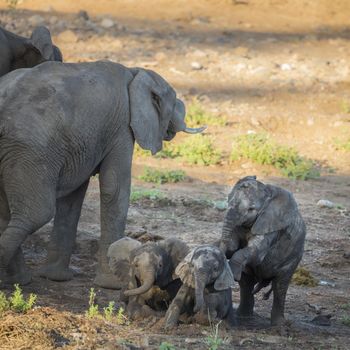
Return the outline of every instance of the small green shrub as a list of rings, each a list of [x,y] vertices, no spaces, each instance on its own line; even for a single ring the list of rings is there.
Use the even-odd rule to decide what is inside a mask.
[[[99,306],[96,304],[95,303],[96,294],[93,287],[90,289],[89,298],[89,307],[87,311],[86,310],[86,315],[88,318],[92,318],[97,317],[100,315],[99,312]]]
[[[341,103],[341,111],[344,113],[350,113],[350,103],[348,101],[344,100]]]
[[[302,267],[299,267],[294,273],[291,281],[297,285],[312,287],[316,287],[318,284],[318,280],[314,277],[312,275],[308,270]]]
[[[104,307],[103,310],[104,317],[107,321],[111,321],[112,320],[115,307],[115,303],[114,301],[110,301],[107,307]]]
[[[209,347],[208,350],[218,350],[221,345],[222,345],[224,341],[219,335],[219,328],[221,321],[216,324],[212,324],[210,321],[210,326],[211,330],[210,334],[206,339],[206,343]]]
[[[8,301],[6,296],[4,292],[0,292],[0,317],[2,313],[10,309],[10,302]]]
[[[346,140],[335,139],[334,142],[334,147],[338,150],[346,151],[350,151],[350,138]]]
[[[235,161],[239,159],[248,159],[259,164],[271,165],[280,170],[282,174],[290,178],[304,180],[321,176],[319,172],[315,167],[313,161],[300,156],[294,148],[289,147],[278,144],[272,140],[265,134],[249,134],[239,136],[234,139],[233,147],[230,158],[231,161]]]
[[[205,111],[198,100],[194,99],[187,109],[186,120],[186,124],[190,127],[197,127],[205,125],[220,126],[225,126],[227,123],[227,118],[222,116],[217,116]]]
[[[167,142],[163,142],[163,146],[162,150],[155,154],[154,157],[157,158],[161,158],[172,159],[177,157],[178,155],[175,148],[176,148],[173,143]],[[134,149],[134,156],[142,158],[152,156],[151,152],[143,149],[136,143]]]
[[[15,289],[11,296],[9,298],[10,308],[15,311],[17,312],[21,312],[23,313],[33,308],[37,298],[37,296],[31,293],[26,301],[23,295],[22,291],[18,284],[15,284]]]
[[[156,189],[132,189],[132,191],[130,197],[130,202],[133,203],[143,199],[155,200],[159,200],[164,198],[164,194],[158,190]]]
[[[341,322],[345,325],[349,327],[350,327],[350,316],[344,316],[341,318]]]
[[[129,325],[130,323],[126,315],[125,316],[125,311],[123,307],[120,307],[118,310],[116,317],[116,323],[120,325]]]
[[[221,152],[214,147],[213,139],[210,136],[198,134],[187,138],[185,141],[177,146],[177,152],[181,158],[186,162],[190,164],[204,165],[205,166],[217,164],[221,161]]]
[[[176,349],[174,345],[170,343],[166,342],[162,342],[159,347],[159,350],[174,350]]]
[[[180,170],[169,170],[171,171],[153,169],[148,167],[146,167],[143,174],[139,177],[142,180],[146,182],[161,184],[168,183],[176,183],[184,180],[186,176],[184,171]]]

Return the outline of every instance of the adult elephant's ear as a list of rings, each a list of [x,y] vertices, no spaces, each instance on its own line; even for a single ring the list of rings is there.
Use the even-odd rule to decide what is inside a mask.
[[[58,48],[56,46],[56,51],[52,43],[51,35],[49,31],[46,27],[42,26],[40,26],[35,28],[32,34],[30,39],[30,43],[39,51],[44,61],[53,60],[63,61],[62,60],[62,55],[59,50],[57,51]],[[55,59],[56,55],[58,59]]]
[[[168,84],[159,76],[155,80],[156,74],[152,75],[143,69],[138,69],[136,74],[129,86],[129,94],[131,123],[130,124],[137,142],[143,149],[149,150],[154,154],[162,149],[162,142],[170,120],[171,114],[169,111],[169,105],[174,106],[176,96]],[[168,113],[163,112],[168,110]]]
[[[190,266],[194,251],[191,251],[178,265],[175,270],[175,275],[179,277],[183,283],[184,284],[190,287],[195,288],[195,281],[193,272],[191,270],[191,266]]]
[[[222,272],[216,280],[214,284],[214,287],[217,291],[229,289],[229,288],[233,287],[234,283],[234,278],[230,267],[227,260],[225,258],[224,267],[224,268]]]
[[[264,234],[272,232],[281,230],[289,226],[295,218],[297,210],[297,205],[291,193],[281,188],[274,186],[266,185],[266,189],[269,195],[262,209],[251,230],[252,234],[255,235]]]

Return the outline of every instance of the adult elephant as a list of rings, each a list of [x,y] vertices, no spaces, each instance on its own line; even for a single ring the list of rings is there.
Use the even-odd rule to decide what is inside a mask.
[[[48,62],[29,70],[17,70],[3,77],[0,86],[0,226],[2,233],[0,239],[0,281],[8,273],[20,282],[28,282],[28,273],[24,268],[21,244],[27,236],[47,223],[55,215],[52,235],[48,250],[47,266],[41,271],[42,275],[53,280],[67,280],[72,278],[69,263],[76,236],[76,232],[82,204],[90,176],[99,173],[101,204],[101,236],[99,244],[97,275],[94,282],[99,286],[114,288],[118,283],[109,270],[107,259],[107,250],[110,244],[123,236],[129,202],[132,158],[135,139],[140,146],[154,154],[162,149],[163,140],[169,141],[180,131],[195,133],[204,129],[188,129],[184,122],[185,108],[170,85],[155,72],[138,68],[130,68],[106,61],[92,63],[68,64]]]
[[[34,29],[30,38],[28,39],[10,32],[0,27],[0,77],[13,70],[20,68],[30,68],[46,61],[62,61],[62,55],[60,50],[53,44],[49,30],[43,26],[39,26]]]

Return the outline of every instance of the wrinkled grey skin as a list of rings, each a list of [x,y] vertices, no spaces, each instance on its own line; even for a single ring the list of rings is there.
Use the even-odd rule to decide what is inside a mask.
[[[91,63],[69,64],[53,62],[47,62],[30,69],[22,69],[11,72],[1,78],[0,93],[0,280],[5,280],[7,274],[11,275],[11,282],[28,283],[29,274],[24,267],[21,246],[26,237],[54,218],[54,225],[48,249],[47,266],[40,271],[41,275],[50,279],[60,281],[72,278],[72,273],[69,267],[70,258],[75,242],[77,226],[83,201],[90,177],[99,172],[101,207],[101,236],[99,244],[97,275],[94,282],[99,286],[113,288],[118,285],[108,267],[107,250],[111,243],[124,236],[130,193],[131,166],[135,138],[141,147],[155,153],[161,150],[163,140],[170,140],[180,131],[186,131],[184,104],[176,98],[176,94],[170,85],[155,72],[137,68],[130,68],[107,61]]]
[[[130,252],[129,262],[130,264],[129,271],[129,279],[128,290],[124,291],[124,296],[128,305],[127,310],[130,317],[135,318],[142,316],[147,316],[140,311],[150,310],[144,307],[146,305],[155,310],[163,310],[174,297],[181,285],[180,280],[174,277],[174,272],[177,265],[187,254],[189,250],[187,244],[180,240],[175,238],[170,238],[159,242],[150,242],[137,247]]]
[[[111,271],[116,277],[120,283],[119,284],[118,289],[126,289],[129,283],[130,269],[130,257],[131,253],[134,249],[139,248],[142,244],[138,240],[127,237],[123,237],[110,245],[107,252],[107,256],[109,265]]]
[[[284,307],[287,289],[291,278],[302,257],[306,232],[305,224],[298,210],[297,205],[291,193],[279,187],[264,184],[256,180],[256,176],[249,176],[238,181],[228,197],[229,206],[224,222],[220,246],[230,260],[230,264],[235,278],[240,284],[240,305],[238,311],[239,317],[253,316],[254,300],[254,294],[272,282],[273,302],[271,317],[271,325],[279,325],[284,323]],[[270,291],[266,294],[268,298]]]
[[[180,278],[183,284],[175,298],[169,307],[165,319],[165,328],[170,328],[177,325],[180,314],[184,312],[188,314],[195,313],[201,313],[206,319],[209,315],[211,321],[218,319],[224,319],[229,326],[234,325],[234,320],[232,304],[232,295],[231,288],[234,282],[232,273],[224,253],[217,247],[213,245],[204,245],[193,249],[177,267],[175,272]]]
[[[19,36],[0,27],[0,77],[15,69],[24,68],[30,68],[46,61],[58,61],[62,62],[62,55],[60,50],[56,46],[52,44],[51,36],[49,31],[46,27],[40,26],[35,28],[31,36],[29,39]]]

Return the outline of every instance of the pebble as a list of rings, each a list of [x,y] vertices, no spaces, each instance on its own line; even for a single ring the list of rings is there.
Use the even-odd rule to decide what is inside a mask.
[[[42,25],[44,24],[45,20],[42,16],[38,15],[34,15],[28,18],[28,20],[29,24],[33,26],[37,26]]]
[[[201,63],[194,61],[195,62],[191,62],[191,68],[194,70],[199,70],[203,69],[203,65]]]
[[[112,19],[106,18],[104,18],[100,23],[101,27],[105,28],[106,29],[113,28],[111,27],[115,26],[115,22]]]
[[[334,203],[330,201],[325,199],[322,199],[317,202],[317,206],[321,208],[334,208],[335,204]]]
[[[292,70],[292,66],[291,65],[287,63],[284,63],[280,65],[281,70],[284,71],[290,71]]]

